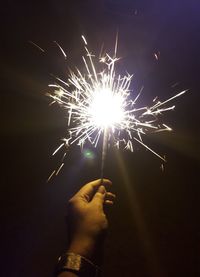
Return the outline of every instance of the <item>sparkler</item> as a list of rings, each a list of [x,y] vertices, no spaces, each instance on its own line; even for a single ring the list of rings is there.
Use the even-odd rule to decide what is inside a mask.
[[[115,45],[114,55],[112,56],[107,53],[101,54],[98,59],[89,51],[85,37],[82,36],[86,55],[82,57],[84,65],[84,72],[81,72],[77,67],[75,71],[70,71],[67,81],[56,78],[55,83],[49,85],[54,91],[47,94],[53,99],[51,104],[57,103],[66,111],[68,119],[67,125],[68,132],[68,136],[62,139],[62,142],[52,155],[55,155],[63,146],[67,149],[74,143],[82,147],[86,142],[90,142],[96,148],[101,138],[103,138],[101,174],[101,178],[103,178],[104,165],[108,144],[109,143],[119,148],[124,148],[133,152],[134,148],[134,141],[142,145],[163,161],[166,159],[149,147],[143,140],[144,135],[154,132],[171,131],[172,129],[164,123],[160,123],[159,116],[163,113],[174,109],[176,105],[168,106],[169,102],[180,96],[186,92],[185,90],[164,101],[159,101],[157,97],[152,101],[151,106],[147,106],[137,107],[137,99],[141,96],[142,90],[135,97],[131,97],[133,93],[130,88],[133,76],[127,73],[122,76],[117,74],[115,69],[116,64],[119,59],[116,54],[117,52],[117,38]],[[55,174],[57,175],[63,166],[63,162],[66,152],[65,153],[62,162],[58,169],[53,171],[49,179]],[[55,42],[63,54],[65,59],[67,57],[64,51],[59,44]]]

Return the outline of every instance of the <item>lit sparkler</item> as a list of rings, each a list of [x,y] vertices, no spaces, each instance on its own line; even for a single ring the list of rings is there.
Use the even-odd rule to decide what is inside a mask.
[[[143,106],[138,108],[137,101],[141,94],[142,90],[133,98],[130,87],[133,76],[128,73],[122,76],[117,74],[115,70],[116,62],[120,59],[116,57],[117,49],[117,38],[116,41],[114,55],[112,56],[107,53],[97,58],[88,50],[87,42],[84,36],[82,36],[86,53],[82,58],[84,63],[85,71],[81,72],[77,67],[75,71],[70,71],[67,81],[56,78],[56,83],[48,85],[53,88],[53,93],[47,93],[54,100],[50,103],[57,103],[66,110],[68,119],[68,135],[54,152],[53,155],[59,151],[63,147],[68,147],[74,143],[83,147],[86,142],[90,142],[96,148],[102,136],[103,138],[101,177],[103,177],[103,172],[105,156],[107,151],[108,142],[119,148],[123,147],[133,152],[134,148],[134,140],[165,162],[165,158],[160,155],[143,142],[143,136],[149,133],[165,131],[171,131],[172,129],[164,123],[160,123],[159,116],[164,112],[169,111],[174,109],[176,105],[168,106],[169,102],[185,93],[185,90],[164,101],[159,101],[157,97],[152,101],[151,107]],[[57,175],[63,166],[63,159],[61,165],[57,170],[54,170],[50,177]],[[66,54],[59,44],[56,43],[66,59]]]

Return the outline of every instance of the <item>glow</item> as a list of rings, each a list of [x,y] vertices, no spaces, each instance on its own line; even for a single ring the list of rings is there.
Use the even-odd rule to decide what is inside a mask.
[[[113,128],[121,123],[124,117],[123,100],[123,98],[119,95],[114,92],[113,92],[108,88],[104,89],[100,89],[95,92],[94,93],[93,99],[90,106],[88,108],[88,112],[91,116],[91,122],[89,123],[96,125],[97,127],[104,128],[109,128],[107,127]]]

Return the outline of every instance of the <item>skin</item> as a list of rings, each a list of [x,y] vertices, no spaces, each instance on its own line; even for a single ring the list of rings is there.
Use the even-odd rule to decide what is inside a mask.
[[[69,201],[68,216],[68,220],[70,243],[67,252],[72,252],[80,255],[90,260],[95,264],[100,266],[102,260],[103,244],[105,237],[106,231],[108,227],[108,221],[106,215],[104,211],[105,206],[112,205],[115,197],[109,190],[111,186],[111,181],[107,179],[103,179],[103,182],[99,179],[88,183],[79,190]],[[64,272],[58,275],[60,277],[76,277],[77,275],[73,273],[69,272]]]

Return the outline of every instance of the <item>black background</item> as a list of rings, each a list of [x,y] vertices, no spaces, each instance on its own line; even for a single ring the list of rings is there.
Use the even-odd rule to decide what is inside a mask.
[[[70,196],[86,182],[99,177],[100,159],[100,149],[92,150],[96,153],[93,161],[85,160],[77,147],[72,147],[63,169],[59,176],[46,183],[49,174],[60,162],[60,154],[52,158],[51,154],[59,144],[59,139],[65,135],[66,125],[63,111],[57,106],[48,106],[49,100],[45,95],[52,80],[51,73],[66,79],[67,66],[75,64],[82,68],[81,57],[83,46],[81,39],[82,33],[86,36],[91,50],[98,54],[103,42],[107,50],[112,51],[117,31],[119,32],[119,44],[118,55],[123,58],[119,63],[119,70],[122,75],[126,71],[134,74],[131,90],[136,93],[144,84],[144,91],[139,104],[146,104],[155,96],[165,99],[184,89],[189,89],[188,93],[174,101],[176,109],[163,117],[166,123],[173,127],[173,132],[148,136],[144,141],[160,154],[166,154],[167,162],[163,173],[160,168],[162,161],[136,144],[134,152],[108,150],[105,176],[113,180],[113,190],[117,195],[116,203],[108,214],[110,226],[105,251],[104,276],[198,276],[199,235],[200,231],[198,201],[199,183],[198,174],[200,129],[199,120],[200,65],[199,61],[200,37],[200,1],[188,0],[161,1],[155,0],[108,0],[40,1],[7,1],[1,3],[1,120],[1,195],[1,257],[0,276],[38,277],[51,276],[58,256],[66,246],[67,240],[64,216],[66,212],[65,205]],[[68,57],[66,61],[53,41],[60,42]],[[44,54],[28,41],[33,41],[44,49]],[[153,54],[159,51],[160,55],[158,61]]]

